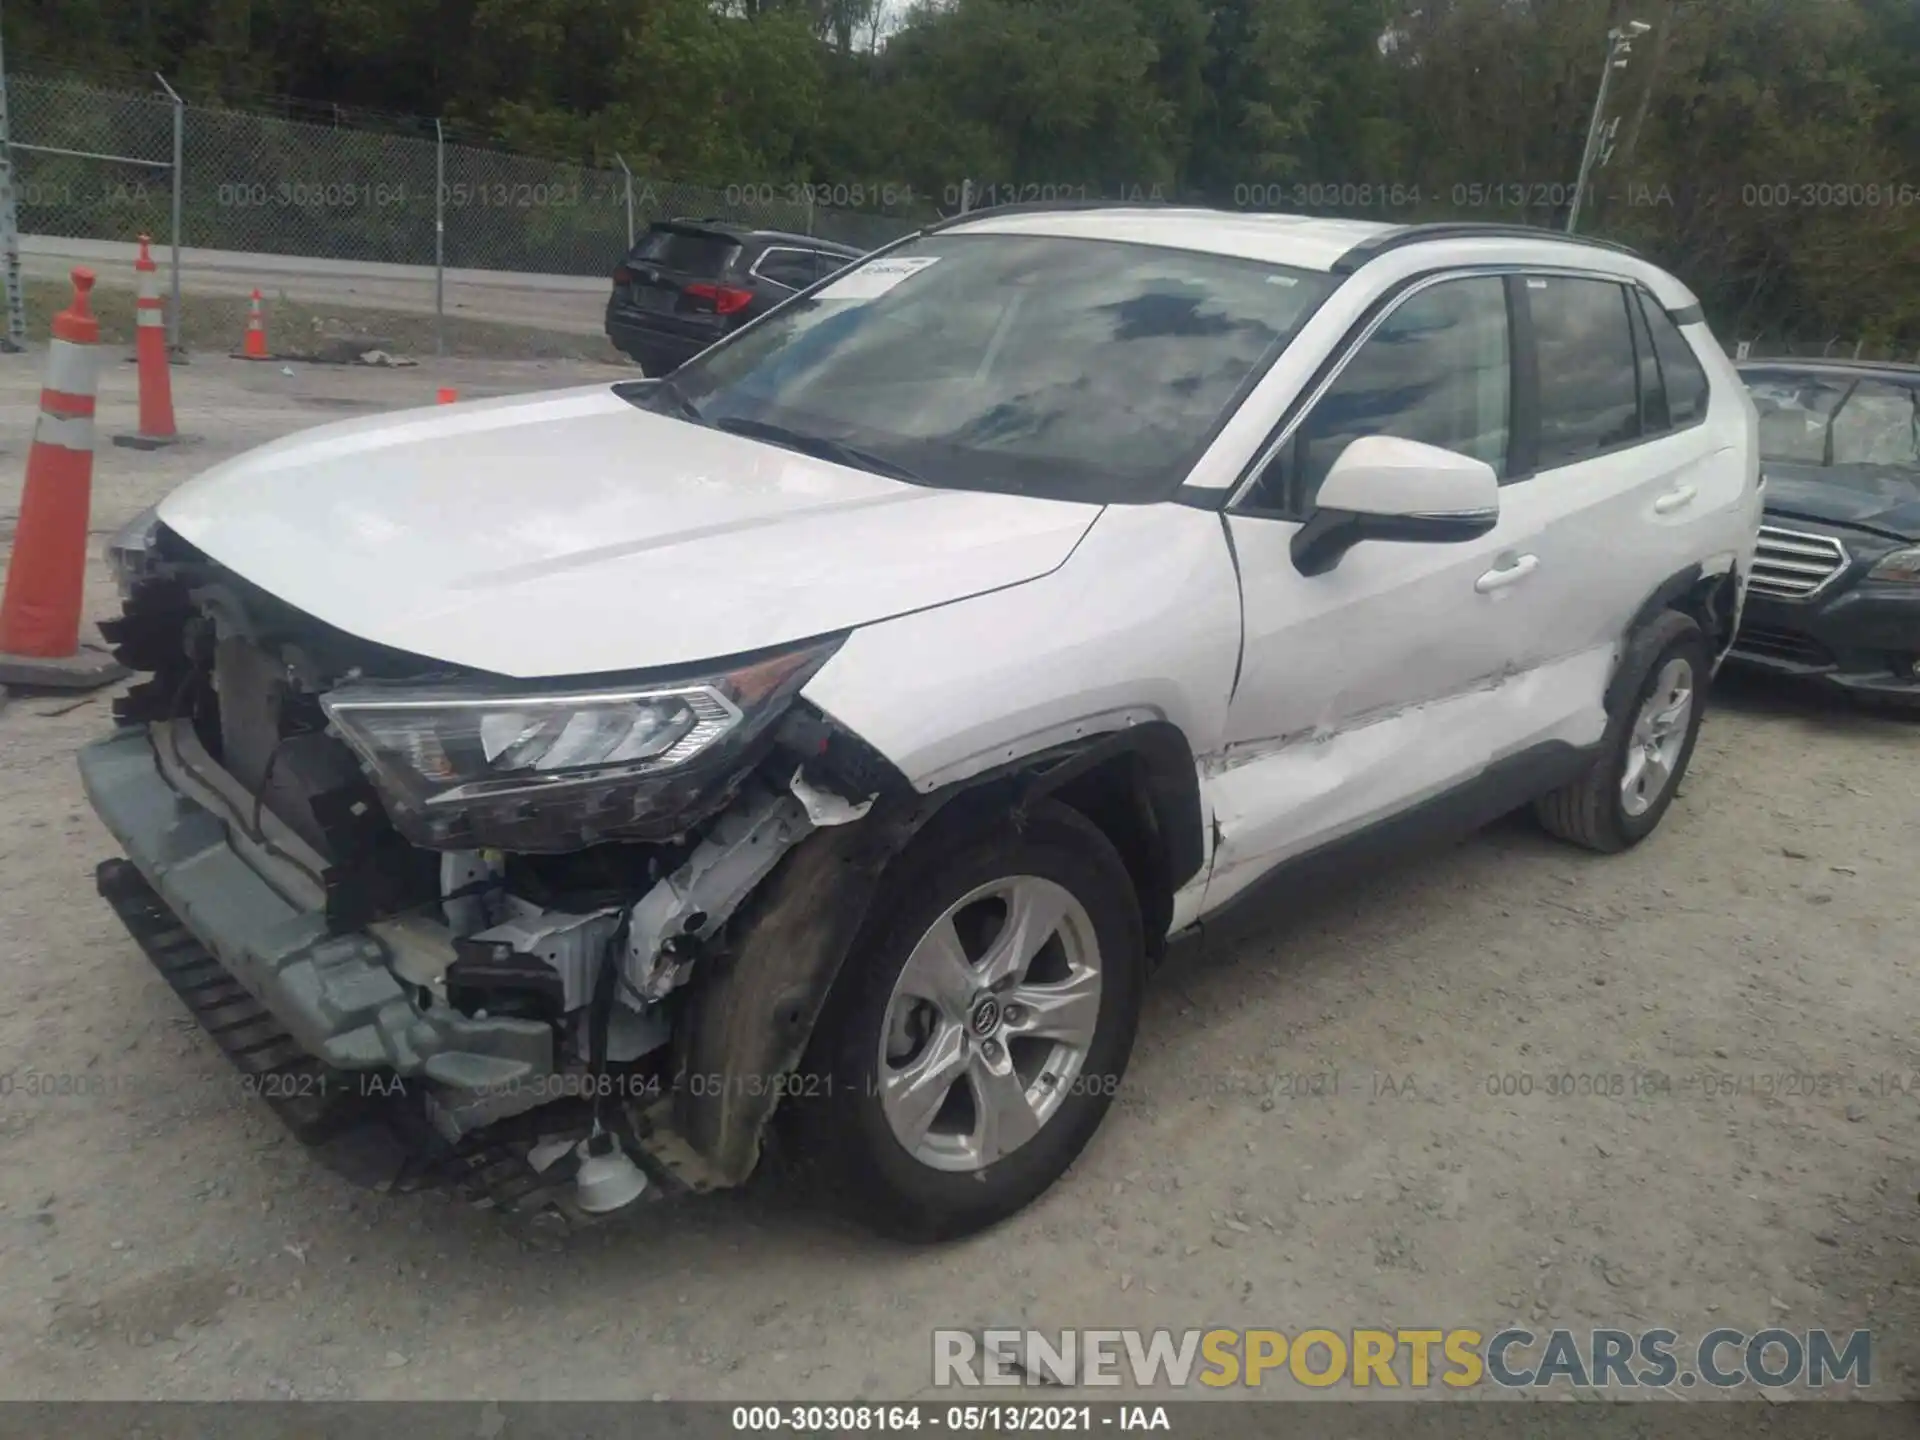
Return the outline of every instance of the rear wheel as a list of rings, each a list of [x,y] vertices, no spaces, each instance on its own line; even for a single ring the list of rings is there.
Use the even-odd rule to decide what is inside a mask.
[[[1704,688],[1712,671],[1706,637],[1692,618],[1669,610],[1631,640],[1620,665],[1621,702],[1612,717],[1599,754],[1585,775],[1536,802],[1536,815],[1550,834],[1608,854],[1630,848],[1653,831],[1671,803],[1691,757],[1703,714]]]
[[[1145,960],[1139,909],[1123,862],[1103,833],[1070,807],[1049,802],[1035,808],[1020,829],[1009,823],[961,837],[930,835],[903,855],[820,1023],[809,1068],[818,1082],[799,1103],[805,1144],[841,1205],[878,1230],[908,1240],[937,1240],[975,1232],[1016,1212],[1051,1185],[1083,1149],[1111,1102],[1130,1054],[1141,1002]]]

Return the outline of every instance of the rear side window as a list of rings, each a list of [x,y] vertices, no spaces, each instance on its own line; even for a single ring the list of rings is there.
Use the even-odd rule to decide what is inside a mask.
[[[1624,288],[1616,282],[1576,278],[1530,276],[1525,280],[1538,356],[1539,415],[1538,468],[1544,470],[1571,464],[1640,437],[1639,377]]]
[[[812,284],[817,276],[815,252],[789,247],[774,247],[765,251],[754,267],[755,273],[762,278],[790,289],[802,289]]]
[[[656,226],[638,242],[630,259],[674,271],[701,276],[712,277],[724,274],[741,247],[732,237],[709,232]]]
[[[1285,505],[1295,514],[1305,514],[1334,461],[1353,439],[1378,434],[1427,443],[1488,462],[1502,478],[1506,475],[1510,424],[1509,334],[1504,282],[1497,278],[1479,277],[1441,282],[1417,293],[1394,310],[1362,345],[1303,421],[1291,445],[1293,474],[1283,487],[1263,480],[1258,505]]]
[[[1664,309],[1655,303],[1643,306],[1663,376],[1671,422],[1676,429],[1704,418],[1708,399],[1708,382],[1705,373],[1691,347]]]

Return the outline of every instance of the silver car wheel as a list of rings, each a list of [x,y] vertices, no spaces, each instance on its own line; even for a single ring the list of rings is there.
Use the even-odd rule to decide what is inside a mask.
[[[1620,789],[1623,811],[1633,819],[1643,815],[1666,793],[1687,738],[1694,699],[1694,669],[1686,659],[1677,657],[1667,661],[1635,719],[1628,742]]]
[[[880,1041],[878,1088],[882,1110],[897,1141],[919,1162],[942,1171],[977,1171],[1003,1158],[1040,1133],[1072,1090],[1092,1045],[1100,1014],[1101,958],[1092,918],[1071,892],[1049,879],[1020,874],[995,880],[962,896],[931,925],[914,947],[892,990]]]

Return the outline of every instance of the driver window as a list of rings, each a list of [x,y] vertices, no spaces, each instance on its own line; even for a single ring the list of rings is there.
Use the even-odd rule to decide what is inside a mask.
[[[1488,462],[1503,479],[1507,476],[1511,410],[1508,318],[1505,285],[1500,277],[1472,277],[1438,283],[1414,294],[1392,312],[1359,349],[1303,421],[1282,456],[1280,478],[1271,466],[1260,487],[1268,504],[1304,516],[1333,462],[1352,439],[1382,434],[1438,446]]]

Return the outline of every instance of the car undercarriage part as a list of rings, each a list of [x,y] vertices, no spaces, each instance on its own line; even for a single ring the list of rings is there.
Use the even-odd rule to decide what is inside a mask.
[[[621,1147],[616,1137],[602,1128],[597,1120],[592,1134],[578,1143],[575,1152],[580,1162],[575,1178],[576,1201],[584,1212],[595,1215],[608,1214],[625,1207],[641,1197],[647,1187],[646,1176]]]
[[[649,1004],[663,998],[687,979],[701,946],[725,924],[742,900],[762,881],[783,855],[815,828],[803,799],[756,784],[745,788],[733,806],[716,818],[686,864],[656,885],[632,908],[623,969],[627,1003]]]
[[[450,851],[442,853],[440,863],[441,911],[449,931],[456,938],[469,936],[503,919],[504,857],[495,851]]]
[[[457,958],[446,974],[450,1002],[464,1010],[480,1007],[496,1011],[515,989],[511,979],[516,962],[533,959],[550,974],[528,988],[544,1002],[533,1006],[556,1020],[588,1005],[604,950],[621,924],[621,912],[612,908],[581,914],[545,910],[515,895],[504,897],[511,916],[500,923],[453,942]]]

